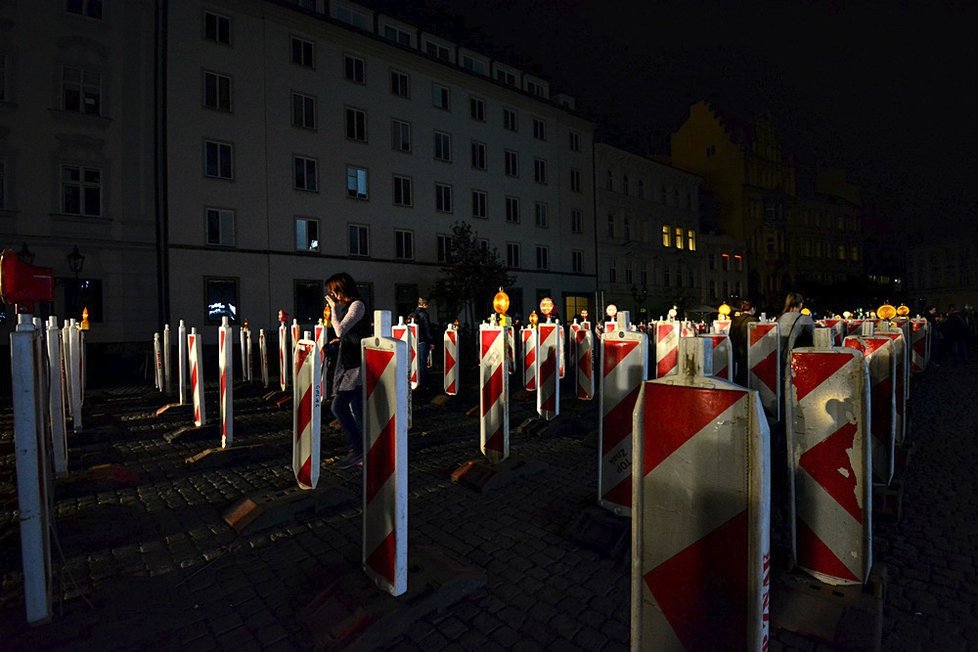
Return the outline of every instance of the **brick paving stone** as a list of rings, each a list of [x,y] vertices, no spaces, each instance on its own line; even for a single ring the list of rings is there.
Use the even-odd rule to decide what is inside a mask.
[[[437,629],[448,641],[453,641],[459,638],[469,629],[466,623],[458,617],[454,615],[448,615],[446,618],[436,624]]]
[[[589,650],[601,650],[608,642],[608,638],[598,630],[590,627],[585,626],[580,629],[574,637],[574,642],[583,648]]]

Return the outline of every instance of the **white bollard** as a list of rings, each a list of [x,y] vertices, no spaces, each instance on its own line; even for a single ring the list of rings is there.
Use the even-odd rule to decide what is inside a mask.
[[[245,328],[245,338],[246,342],[245,349],[245,369],[246,371],[244,379],[249,383],[253,382],[253,358],[252,335],[250,328]]]
[[[189,382],[194,411],[194,422],[197,427],[203,426],[206,422],[206,414],[204,398],[204,389],[202,357],[202,343],[195,327],[188,335],[188,344]]]
[[[678,356],[680,333],[680,323],[672,319],[668,320],[655,322],[654,328],[655,340],[656,371],[655,378],[662,378],[678,372]]]
[[[328,331],[328,325],[320,318],[314,329],[314,338],[316,345],[320,368],[320,377],[319,381],[320,387],[320,397],[325,397],[326,393],[326,381],[325,376],[327,363],[326,360],[326,339]]]
[[[188,361],[187,350],[187,336],[186,327],[184,321],[180,319],[178,327],[178,390],[179,394],[178,401],[181,406],[187,404],[187,365]]]
[[[747,362],[748,368],[748,388],[758,391],[767,415],[776,422],[781,420],[781,365],[780,332],[777,322],[754,322],[748,324]]]
[[[169,325],[165,323],[163,334],[163,354],[164,382],[165,392],[169,397],[172,388],[171,345],[171,335]]]
[[[538,331],[534,328],[529,327],[521,329],[521,334],[523,346],[523,386],[526,391],[536,391],[537,383],[537,367]]]
[[[538,324],[537,365],[537,411],[541,418],[548,421],[554,419],[559,415],[560,403],[560,385],[558,381],[558,336],[559,324],[549,322],[549,317],[547,323]]]
[[[69,392],[69,404],[71,409],[72,427],[74,433],[79,433],[83,430],[82,415],[82,397],[83,389],[81,379],[81,341],[78,326],[74,319],[69,320],[67,346],[70,355],[69,360],[69,365],[66,370],[67,374],[70,379]]]
[[[408,353],[408,358],[405,369],[408,380],[408,387],[407,426],[410,430],[413,420],[413,402],[411,392],[414,386],[411,380],[412,374],[414,367],[413,363],[416,358],[416,345],[413,344],[413,332],[404,321],[403,316],[400,316],[397,325],[392,326],[390,332],[392,338],[405,342]]]
[[[165,391],[164,380],[164,368],[161,339],[159,332],[155,332],[153,338],[154,367],[155,379],[155,389],[162,393]]]
[[[318,483],[320,468],[320,435],[322,395],[321,388],[321,363],[316,342],[308,339],[299,341],[293,353],[293,451],[292,466],[298,486],[302,489],[314,489]]]
[[[573,348],[575,352],[576,398],[580,400],[592,400],[594,395],[593,334],[589,328],[580,328],[575,329],[574,336],[575,344]]]
[[[247,343],[247,327],[243,324],[239,329],[239,358],[241,373],[241,381],[247,381],[248,368],[247,367],[247,353],[246,349]]]
[[[728,335],[717,333],[710,333],[698,336],[709,341],[711,345],[713,372],[712,376],[731,382],[733,381],[732,374],[733,365],[732,354],[732,349]]]
[[[222,317],[222,323],[218,330],[219,395],[219,404],[221,416],[221,445],[222,449],[232,445],[233,435],[233,332],[228,317]]]
[[[443,368],[444,372],[443,385],[444,392],[448,395],[455,396],[458,391],[458,333],[455,329],[453,324],[449,322],[443,337]]]
[[[419,364],[418,339],[418,325],[413,320],[406,325],[411,332],[410,343],[410,350],[409,354],[410,360],[410,371],[409,382],[411,391],[416,390],[419,386]]]
[[[558,323],[557,331],[558,339],[558,376],[561,380],[566,377],[565,353],[566,345],[565,340],[566,336],[564,327]]]
[[[267,337],[264,329],[262,328],[259,332],[259,361],[263,388],[267,389],[270,383],[269,374],[268,356]]]
[[[291,346],[290,351],[295,348],[297,343],[301,337],[301,328],[298,323],[297,319],[293,319],[293,321],[290,327],[291,342]],[[290,364],[287,360],[287,366]],[[291,371],[289,370],[289,374],[291,375]],[[288,358],[291,360],[291,357]]]
[[[386,336],[391,330],[390,312],[374,310],[374,337],[362,338],[363,402],[364,407],[363,530],[362,562],[365,571],[378,587],[397,597],[407,591],[407,522],[408,460],[406,415],[408,402],[408,348],[404,342]]]
[[[480,450],[491,463],[501,462],[509,457],[509,423],[507,353],[505,348],[506,332],[505,328],[491,324],[480,324],[479,330],[480,360]]]
[[[896,389],[897,363],[894,342],[885,337],[847,337],[844,341],[844,346],[861,352],[866,360],[869,372],[870,390],[870,408],[871,456],[874,481],[887,485],[891,482],[895,468],[895,448],[897,429],[897,396]]]
[[[290,357],[288,353],[291,349],[288,342],[288,334],[289,332],[283,321],[278,329],[279,371],[280,375],[279,380],[280,389],[283,393],[288,387],[290,373],[288,369],[288,361]]]
[[[48,321],[46,343],[48,355],[48,362],[49,398],[48,402],[51,426],[51,434],[53,446],[53,461],[56,475],[61,476],[67,472],[67,433],[64,397],[64,382],[62,352],[60,342],[60,334],[55,317],[50,317]]]

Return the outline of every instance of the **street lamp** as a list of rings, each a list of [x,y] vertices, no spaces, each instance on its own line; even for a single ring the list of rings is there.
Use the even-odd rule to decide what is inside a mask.
[[[21,248],[17,253],[18,258],[23,262],[29,265],[31,265],[35,259],[36,254],[30,251],[26,242],[24,242]]]
[[[76,244],[72,251],[67,256],[69,267],[74,274],[77,281],[79,275],[83,269],[85,260],[85,256],[81,254]]]
[[[647,298],[649,291],[647,286],[644,284],[640,290],[634,284],[631,288],[631,294],[633,299],[636,303],[638,308],[637,313],[641,316],[644,312],[644,304]]]

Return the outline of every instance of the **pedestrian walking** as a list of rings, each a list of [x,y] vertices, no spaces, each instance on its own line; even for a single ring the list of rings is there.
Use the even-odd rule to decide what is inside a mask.
[[[756,309],[751,301],[745,299],[740,301],[737,311],[731,320],[730,333],[735,369],[734,379],[737,384],[747,387],[748,367],[747,357],[749,330],[749,324],[760,320],[755,316]]]
[[[418,352],[419,392],[425,392],[429,391],[430,365],[434,349],[435,335],[428,309],[429,302],[427,297],[419,297],[417,307],[412,314],[418,330]]]

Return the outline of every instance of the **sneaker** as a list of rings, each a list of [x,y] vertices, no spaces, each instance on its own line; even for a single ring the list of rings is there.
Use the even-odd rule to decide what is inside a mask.
[[[337,464],[338,468],[343,469],[348,469],[357,466],[362,466],[362,455],[357,453],[351,452]]]

